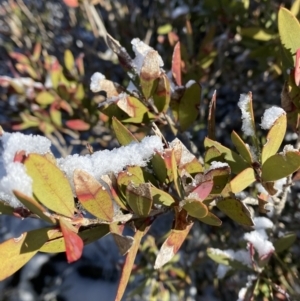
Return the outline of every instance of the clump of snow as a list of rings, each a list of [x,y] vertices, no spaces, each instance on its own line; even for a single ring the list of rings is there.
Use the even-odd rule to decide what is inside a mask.
[[[140,72],[144,63],[145,58],[149,51],[154,51],[154,49],[148,45],[146,44],[138,38],[134,38],[131,42],[132,46],[133,46],[133,50],[135,54],[135,58],[134,58],[133,62],[136,68],[138,74],[140,74]],[[156,52],[157,54],[157,56],[159,67],[163,67],[164,64],[162,59],[160,55]]]
[[[265,110],[263,117],[262,116],[261,128],[266,130],[270,129],[275,122],[281,115],[286,114],[285,112],[282,108],[273,106],[274,107],[268,108],[270,109]]]
[[[287,144],[289,145],[285,145],[282,153],[279,154],[287,155],[286,154],[286,152],[297,152],[300,150],[295,149],[293,145]]]
[[[245,233],[244,235],[244,239],[252,244],[256,251],[257,251],[260,258],[265,257],[274,252],[275,249],[273,245],[270,241],[268,241],[267,237],[260,232],[255,230],[249,233]]]
[[[283,178],[278,180],[274,182],[274,187],[277,191],[278,192],[274,195],[276,196],[280,194],[284,189],[286,184],[287,184],[287,178],[285,177]]]
[[[194,80],[190,80],[185,84],[185,88],[189,89],[187,88],[189,88],[197,82]]]
[[[241,250],[235,251],[231,249],[226,250],[222,250],[215,248],[210,248],[210,252],[216,255],[222,255],[233,261],[234,260],[239,262],[248,267],[252,267],[252,262],[250,252],[245,250]],[[224,278],[224,277],[228,271],[232,268],[230,265],[226,266],[228,265],[219,264],[217,271],[217,277],[220,279]]]
[[[91,78],[91,82],[90,87],[91,91],[95,93],[100,91],[102,90],[101,85],[101,81],[105,79],[105,76],[99,72],[97,72],[93,74]]]
[[[272,228],[274,226],[273,222],[269,219],[265,217],[256,217],[253,219],[254,223],[254,227],[256,230],[263,229]]]
[[[212,163],[211,161],[211,164],[207,172],[211,170],[225,167],[229,167],[228,163],[221,162],[217,161],[213,161]]]
[[[238,104],[242,114],[242,130],[246,136],[253,136],[255,133],[252,122],[251,121],[251,117],[249,111],[249,104],[251,99],[248,94],[241,94],[240,97]]]
[[[31,135],[26,135],[19,133],[4,133],[0,138],[2,146],[0,153],[0,165],[1,169],[0,180],[0,199],[9,203],[13,207],[20,207],[22,205],[14,195],[12,190],[17,190],[29,196],[32,196],[32,179],[28,176],[24,165],[19,162],[14,162],[15,154],[20,151],[25,151],[25,154],[34,153],[44,154],[50,151],[51,142],[46,137]]]
[[[158,136],[150,136],[144,138],[140,143],[136,142],[133,142],[129,145],[114,149],[110,151],[108,150],[100,151],[96,152],[91,155],[82,156],[76,155],[72,155],[57,160],[59,168],[65,172],[72,186],[73,184],[73,174],[75,169],[81,169],[87,171],[97,179],[100,179],[102,175],[112,172],[116,174],[123,170],[127,166],[145,166],[149,160],[154,154],[156,151],[163,152],[163,144],[161,140]]]

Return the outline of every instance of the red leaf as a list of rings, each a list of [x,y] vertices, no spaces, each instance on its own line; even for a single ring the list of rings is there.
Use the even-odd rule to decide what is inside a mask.
[[[182,85],[181,72],[181,59],[180,46],[180,42],[178,41],[174,48],[174,50],[172,60],[172,74],[174,78],[176,83],[180,86]]]
[[[207,181],[200,183],[200,185],[195,188],[192,192],[192,193],[196,193],[201,200],[203,201],[210,193],[214,185],[214,184],[213,180],[208,180],[210,181]]]
[[[60,225],[60,227],[64,237],[65,244],[66,250],[66,254],[68,263],[71,263],[78,260],[81,257],[83,249],[84,244],[81,238],[75,233],[76,229],[68,222],[65,219],[61,218],[59,219]]]
[[[294,73],[295,82],[298,87],[300,84],[300,47],[296,52],[296,59]]]
[[[79,6],[78,0],[63,0],[66,5],[70,7],[73,7],[74,8]]]
[[[21,151],[16,152],[15,156],[14,157],[13,162],[18,162],[23,163],[26,157],[26,152],[23,150]]]
[[[68,120],[66,123],[67,127],[68,127],[73,130],[84,131],[89,129],[90,127],[91,126],[87,123],[79,119],[75,119],[71,120]]]

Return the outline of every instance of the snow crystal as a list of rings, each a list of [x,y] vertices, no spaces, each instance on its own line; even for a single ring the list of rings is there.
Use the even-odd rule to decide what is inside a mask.
[[[211,164],[208,170],[208,171],[219,168],[228,167],[229,167],[228,163],[221,162],[217,161],[213,161],[212,163],[211,161]]]
[[[274,226],[273,222],[269,219],[265,217],[256,217],[252,220],[254,220],[254,227],[257,231],[259,229],[263,229],[272,228]]]
[[[262,116],[261,128],[266,130],[270,129],[275,122],[281,115],[286,114],[285,112],[282,108],[273,106],[274,107],[268,108],[270,109],[265,110],[263,117]]]
[[[14,207],[18,207],[22,205],[13,194],[13,190],[17,190],[28,196],[32,196],[32,180],[26,173],[25,166],[19,162],[14,162],[15,154],[20,151],[25,151],[25,154],[34,153],[44,154],[50,151],[51,142],[46,137],[31,135],[26,135],[19,133],[4,133],[0,139],[2,145],[2,149],[0,153],[0,164],[1,168],[0,181],[0,199],[7,202]]]
[[[249,233],[244,234],[244,239],[251,243],[258,253],[260,258],[268,255],[273,252],[274,252],[275,249],[272,243],[269,241],[267,239],[262,233],[256,230]]]
[[[91,155],[82,156],[76,155],[67,156],[66,158],[62,158],[57,160],[58,165],[66,174],[71,184],[73,183],[73,173],[75,169],[82,169],[90,173],[97,179],[106,174],[112,172],[116,174],[123,170],[127,166],[135,165],[138,166],[145,166],[156,150],[159,151],[163,151],[163,145],[161,139],[156,136],[151,136],[149,137],[145,137],[140,143],[134,142],[126,146],[114,149],[110,151],[106,150],[96,152]]]
[[[289,144],[287,145],[285,145],[282,153],[279,154],[283,154],[286,155],[286,152],[298,152],[298,150],[294,148],[294,146]]]
[[[137,70],[138,74],[139,74],[141,70],[144,63],[145,58],[149,51],[153,50],[153,48],[146,44],[138,38],[134,38],[131,42],[131,43],[133,46],[133,50],[135,54],[135,58],[134,58],[133,62]],[[164,64],[162,59],[160,55],[157,52],[159,66],[162,67],[163,67]]]
[[[243,122],[242,126],[242,130],[246,136],[253,136],[255,132],[254,131],[253,125],[251,121],[251,117],[249,111],[248,113],[249,108],[250,98],[248,94],[241,94],[240,97],[238,104],[242,114],[242,122]]]
[[[91,78],[91,82],[90,87],[91,91],[95,93],[100,91],[102,90],[101,85],[101,81],[105,79],[105,76],[99,72],[97,72],[93,74]]]

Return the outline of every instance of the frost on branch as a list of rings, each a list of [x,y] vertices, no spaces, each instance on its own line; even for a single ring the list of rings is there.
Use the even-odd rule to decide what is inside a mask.
[[[241,109],[243,125],[242,123],[242,130],[246,136],[253,136],[255,132],[253,126],[249,109],[251,99],[249,95],[247,94],[241,94],[240,97],[240,99],[238,103],[239,108]]]

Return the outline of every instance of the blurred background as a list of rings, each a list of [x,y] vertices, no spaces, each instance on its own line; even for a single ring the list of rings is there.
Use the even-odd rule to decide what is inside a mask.
[[[107,46],[104,38],[107,32],[132,54],[131,40],[137,37],[157,50],[163,59],[166,72],[170,71],[173,50],[177,41],[181,42],[183,84],[192,78],[202,85],[202,99],[199,119],[188,131],[189,139],[199,155],[203,154],[202,142],[206,134],[206,122],[208,105],[215,90],[217,94],[217,141],[231,147],[230,134],[233,129],[239,132],[241,127],[240,112],[237,106],[240,94],[252,91],[253,95],[255,114],[262,116],[262,111],[271,105],[280,105],[280,95],[286,72],[281,66],[281,54],[277,25],[278,8],[283,5],[299,17],[300,1],[255,0],[138,0],[43,0],[0,0],[0,123],[4,130],[44,135],[51,140],[54,154],[58,157],[76,153],[87,153],[86,146],[88,142],[95,150],[108,149],[118,146],[110,127],[110,119],[97,108],[102,96],[93,94],[89,88],[91,75],[95,72],[101,72],[109,79],[126,87],[129,82],[128,76],[119,64],[116,56]],[[157,249],[172,222],[172,217],[167,216],[155,225],[141,247],[141,252],[127,296],[128,300],[238,300],[237,294],[248,274],[232,275],[221,281],[215,277],[216,265],[206,257],[206,247],[218,247],[224,249],[238,244],[243,230],[228,219],[223,219],[224,223],[220,229],[197,223],[178,256],[161,271],[154,271],[152,267]],[[45,300],[49,301],[104,300],[113,301],[122,261],[111,238],[106,237],[100,241],[86,247],[82,260],[71,265],[66,264],[65,254],[38,254],[20,271],[0,284],[0,301],[14,301]],[[0,216],[0,229],[1,241],[37,226],[38,221],[21,221],[13,217]],[[139,127],[131,125],[131,130],[141,136],[150,133],[150,126]],[[295,260],[300,248],[296,248],[286,257],[299,268]],[[297,138],[292,133],[286,138],[291,141]],[[268,296],[261,296],[259,300],[269,300]]]

